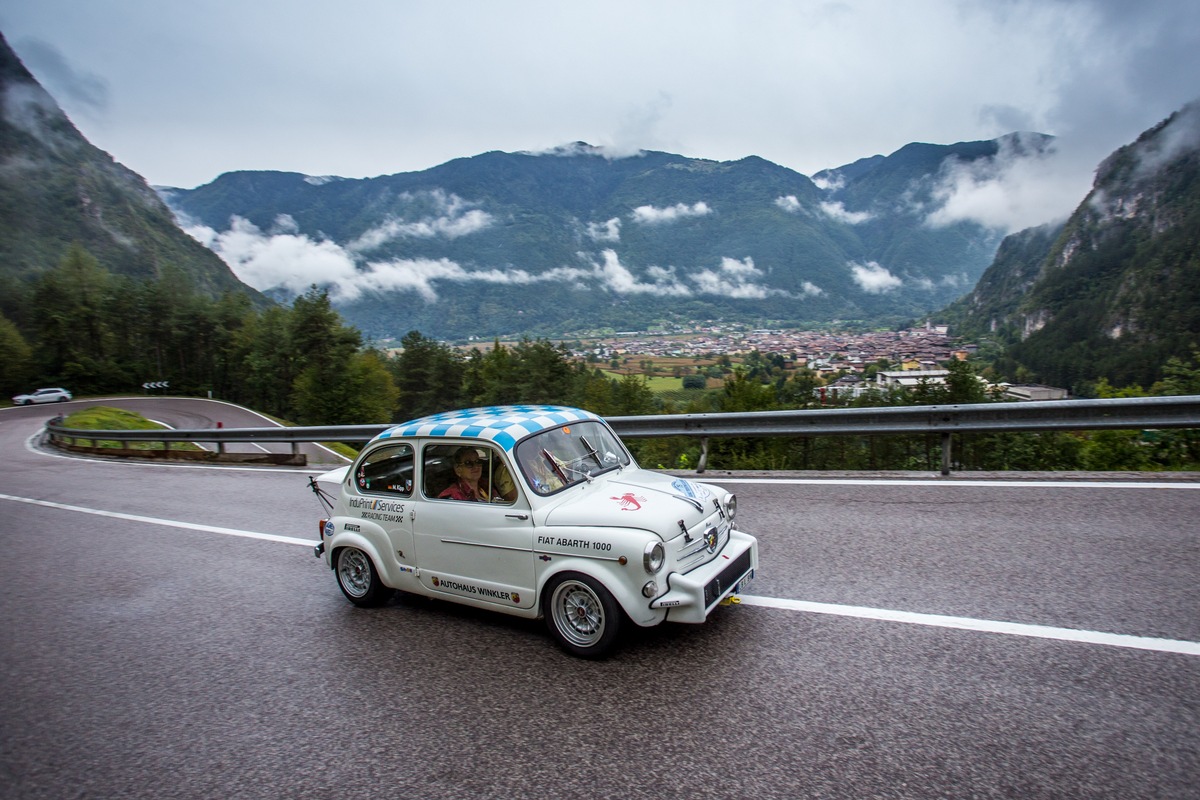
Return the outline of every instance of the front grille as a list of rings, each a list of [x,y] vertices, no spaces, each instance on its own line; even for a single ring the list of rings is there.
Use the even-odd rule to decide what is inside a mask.
[[[720,573],[707,584],[704,589],[704,601],[706,609],[718,600],[724,592],[738,583],[751,568],[751,550],[746,550]]]

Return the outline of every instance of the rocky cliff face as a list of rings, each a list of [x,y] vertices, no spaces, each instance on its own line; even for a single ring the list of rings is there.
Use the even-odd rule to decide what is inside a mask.
[[[970,335],[993,334],[1009,347],[1010,366],[1023,366],[1039,380],[1070,385],[1104,376],[1114,383],[1152,383],[1167,357],[1188,357],[1200,341],[1200,102],[1188,105],[1113,154],[1099,166],[1092,190],[1063,227],[1034,229],[1007,238],[973,292],[947,310],[959,330]]]

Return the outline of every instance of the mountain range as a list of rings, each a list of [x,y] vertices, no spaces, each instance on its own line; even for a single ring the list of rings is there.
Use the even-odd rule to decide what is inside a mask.
[[[809,177],[758,157],[722,163],[656,151],[618,158],[582,142],[539,153],[492,152],[455,160],[424,171],[356,180],[257,170],[228,173],[197,189],[159,188],[183,227],[225,258],[245,281],[283,301],[315,284],[327,286],[340,312],[370,338],[398,337],[411,329],[446,338],[520,333],[551,335],[598,328],[635,329],[670,320],[720,319],[798,327],[840,320],[901,321],[928,314],[968,291],[991,261],[1003,232],[966,219],[937,220],[938,192],[948,172],[966,166],[985,173],[1018,150],[1035,154],[1053,145],[1050,137],[1026,133],[996,140],[948,145],[910,144],[888,156],[878,156]]]

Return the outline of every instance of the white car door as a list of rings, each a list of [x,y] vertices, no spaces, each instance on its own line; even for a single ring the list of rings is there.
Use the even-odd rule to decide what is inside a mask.
[[[455,477],[446,475],[445,466],[464,445],[425,445],[422,460],[425,470],[421,502],[415,506],[413,527],[420,582],[429,591],[508,607],[531,608],[534,602],[534,577],[533,526],[528,502],[519,489],[511,500],[501,497],[499,491],[484,492],[484,500],[452,499],[463,494],[441,484]],[[482,465],[477,468],[487,477],[512,469],[498,449],[472,444]],[[440,469],[442,477],[440,482],[435,479]]]

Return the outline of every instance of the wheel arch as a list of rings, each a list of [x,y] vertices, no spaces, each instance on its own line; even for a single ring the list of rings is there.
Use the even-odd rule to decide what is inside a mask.
[[[626,619],[641,627],[649,627],[659,624],[667,618],[664,610],[649,608],[649,601],[640,594],[640,587],[652,577],[645,573],[640,564],[629,563],[623,566],[618,563],[581,557],[556,557],[552,566],[539,576],[536,606],[539,618],[544,617],[544,604],[547,588],[555,578],[570,574],[584,575],[598,581],[616,601]],[[631,570],[637,570],[637,576]]]
[[[331,570],[336,569],[338,551],[350,547],[356,548],[366,553],[371,560],[380,579],[383,583],[391,588],[397,588],[397,582],[390,569],[391,563],[383,558],[382,551],[372,539],[359,533],[342,531],[335,535],[327,545],[325,550],[329,553],[328,564]]]

